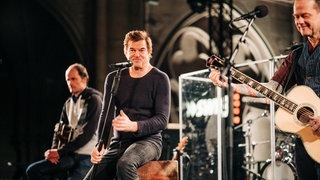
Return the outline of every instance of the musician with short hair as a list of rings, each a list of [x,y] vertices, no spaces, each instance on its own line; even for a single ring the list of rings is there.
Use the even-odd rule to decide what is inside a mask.
[[[320,104],[318,99],[320,95],[320,13],[320,0],[294,0],[293,11],[293,16],[297,30],[299,31],[302,36],[306,37],[306,41],[301,48],[296,49],[289,54],[280,66],[270,81],[265,85],[276,92],[283,93],[295,85],[299,85],[293,89],[296,91],[289,91],[297,94],[292,101],[300,103],[296,104],[287,102],[282,99],[278,100],[278,105],[288,107],[279,112],[289,112],[297,106],[298,109],[302,102],[298,102],[302,99],[306,102],[314,102],[313,106],[317,108]],[[302,121],[292,126],[300,127],[296,133],[301,137],[296,139],[295,148],[295,164],[296,166],[298,179],[320,179],[320,147],[318,144],[320,141],[320,126],[319,111],[315,112],[309,108],[301,108],[300,113],[305,116],[300,116],[299,121]],[[236,84],[232,83],[231,85],[235,91],[245,95],[260,97],[270,96],[272,100],[277,100],[277,96],[272,96],[266,93],[268,90],[259,92],[248,86],[250,84]],[[219,70],[212,69],[209,77],[212,81],[214,85],[221,87],[228,87],[226,79],[221,77]],[[279,124],[290,128],[290,124],[286,122],[286,123]],[[289,122],[294,124],[295,122],[293,117]],[[315,99],[311,99],[314,95]]]
[[[69,66],[65,73],[66,80],[71,96],[66,101],[63,107],[60,119],[59,120],[54,129],[54,134],[51,149],[48,149],[44,154],[45,159],[35,162],[28,166],[26,171],[28,178],[33,180],[42,179],[51,179],[62,172],[68,172],[67,176],[72,179],[83,179],[89,169],[92,165],[90,158],[91,149],[95,146],[98,140],[97,129],[100,114],[102,107],[102,93],[90,87],[88,87],[89,75],[85,67],[80,64],[76,63]]]
[[[126,33],[123,43],[123,52],[128,61],[132,62],[132,66],[121,69],[109,73],[106,77],[105,81],[103,109],[100,118],[99,135],[101,141],[97,147],[93,148],[91,156],[91,162],[95,164],[84,179],[96,180],[98,179],[109,180],[117,179],[128,180],[135,180],[139,179],[137,169],[147,162],[160,159],[162,148],[162,136],[161,132],[166,128],[169,119],[171,98],[170,93],[170,84],[169,77],[164,72],[153,66],[150,62],[152,55],[152,41],[148,32],[144,30],[133,30]],[[116,94],[113,87],[114,84],[118,84]],[[109,144],[109,135],[111,131],[113,135]],[[102,148],[98,147],[101,143]]]

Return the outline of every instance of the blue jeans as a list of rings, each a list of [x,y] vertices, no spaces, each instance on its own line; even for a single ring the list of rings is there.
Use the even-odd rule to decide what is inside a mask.
[[[301,180],[320,180],[320,164],[319,164],[312,159],[308,154],[304,147],[300,138],[296,138],[295,147],[295,162],[298,178],[296,179]],[[320,151],[320,146],[319,149]]]
[[[91,161],[90,160],[90,155],[69,155],[61,157],[58,164],[54,164],[49,161],[44,159],[33,163],[27,167],[26,173],[29,179],[32,180],[37,180],[56,179],[59,174],[68,172],[68,180],[76,180],[83,179],[84,177],[87,173],[92,165]]]
[[[145,163],[154,160],[158,160],[161,154],[162,146],[161,142],[157,142],[149,139],[150,140],[143,140],[132,142],[120,142],[112,144],[102,159],[99,164],[95,164],[90,170],[84,179],[91,179],[98,180],[102,179],[107,180],[111,180],[116,178],[118,180],[138,180],[137,169]]]

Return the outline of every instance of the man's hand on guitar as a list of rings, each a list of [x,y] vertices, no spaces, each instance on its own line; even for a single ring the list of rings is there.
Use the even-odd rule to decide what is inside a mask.
[[[59,161],[60,157],[57,151],[57,149],[50,149],[48,150],[44,153],[45,159],[49,161],[54,164],[57,164]]]
[[[215,86],[222,87],[226,87],[228,86],[227,81],[227,80],[222,78],[221,75],[221,74],[220,70],[215,69],[211,69],[211,71],[209,75],[209,77]]]
[[[94,164],[96,164],[100,162],[104,153],[105,149],[103,144],[101,151],[100,149],[100,151],[99,153],[98,146],[97,146],[92,150],[91,155],[91,162]]]
[[[310,123],[309,123],[312,129],[315,134],[320,135],[320,121],[319,117],[315,116],[311,116],[309,117],[310,119]]]

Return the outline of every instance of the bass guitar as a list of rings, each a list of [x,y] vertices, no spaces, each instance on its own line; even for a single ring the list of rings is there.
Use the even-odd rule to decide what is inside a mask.
[[[262,94],[267,98],[271,100],[276,103],[279,107],[275,114],[275,123],[278,128],[283,131],[296,134],[300,137],[307,152],[314,161],[320,163],[320,155],[319,151],[320,143],[320,136],[315,134],[310,126],[309,117],[310,116],[318,115],[320,110],[320,100],[317,96],[312,89],[306,86],[296,86],[285,96],[267,87],[234,68],[231,68],[231,76],[238,81],[249,86]],[[207,67],[220,68],[224,66],[224,60],[213,54],[207,61]]]

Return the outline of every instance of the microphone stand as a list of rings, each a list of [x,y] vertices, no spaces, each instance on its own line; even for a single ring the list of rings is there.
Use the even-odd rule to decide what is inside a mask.
[[[107,139],[109,136],[112,122],[111,121],[107,122],[108,117],[109,115],[110,107],[112,103],[111,103],[114,99],[114,97],[117,93],[120,81],[121,76],[121,72],[124,68],[123,67],[119,67],[115,76],[114,77],[114,78],[111,90],[111,95],[109,101],[105,118],[103,125],[102,131],[97,145],[98,145],[98,151],[100,152],[102,148],[103,144],[103,139],[105,131],[106,128],[107,132],[106,134],[108,135]],[[90,178],[92,180],[94,180],[95,179],[96,169],[97,164],[94,164],[93,167],[92,172]],[[106,144],[107,146],[108,142],[108,140]]]
[[[231,70],[234,66],[234,61],[235,57],[239,50],[239,47],[240,43],[244,43],[245,41],[245,37],[247,34],[249,30],[249,28],[252,24],[256,17],[256,14],[250,21],[239,41],[236,46],[231,56],[227,62],[226,60],[226,66],[225,70],[222,74],[226,76],[228,79],[228,87],[229,107],[229,119],[227,122],[226,132],[227,134],[229,146],[227,147],[227,151],[230,151],[227,153],[229,156],[229,166],[229,171],[226,176],[227,176],[229,175],[230,176],[225,178],[228,179],[233,179],[233,114],[232,110],[233,106],[233,89],[231,86],[232,79]],[[231,23],[233,22],[232,20]]]

